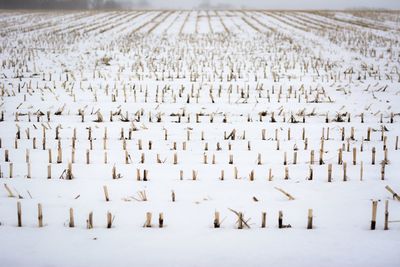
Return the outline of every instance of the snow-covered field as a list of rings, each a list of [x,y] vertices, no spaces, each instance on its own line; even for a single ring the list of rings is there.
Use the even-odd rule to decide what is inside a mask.
[[[24,11],[0,11],[0,95],[0,156],[0,266],[333,266],[400,266],[400,202],[386,187],[400,193],[400,153],[398,139],[400,132],[400,12],[357,12],[195,11],[28,12]],[[377,203],[376,230],[371,230],[373,203]],[[388,230],[385,230],[385,204],[388,208]],[[43,221],[38,220],[39,204]],[[282,229],[277,220],[282,213]],[[22,216],[18,222],[18,204]],[[159,215],[164,221],[160,229]]]

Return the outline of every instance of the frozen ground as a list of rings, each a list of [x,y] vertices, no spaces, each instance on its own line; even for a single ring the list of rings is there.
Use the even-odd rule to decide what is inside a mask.
[[[0,266],[341,266],[398,266],[400,261],[400,204],[385,187],[400,193],[398,141],[400,106],[400,12],[372,12],[188,11],[33,12],[17,11],[0,11],[0,61],[1,116],[0,127]],[[373,200],[378,201],[376,230],[370,230]],[[250,228],[238,229],[238,218],[230,209],[243,213]],[[384,230],[385,201],[389,204],[389,230]],[[38,227],[38,203],[43,207],[43,227]],[[307,229],[308,209],[313,209],[313,229]],[[18,227],[17,201],[22,207],[22,227]],[[214,212],[220,213],[221,228],[214,228]],[[283,212],[283,223],[291,228],[278,228],[278,212]],[[147,211],[152,213],[151,227],[144,227]],[[87,218],[93,211],[93,229],[87,229]],[[111,230],[107,228],[107,211],[113,218]],[[163,212],[164,226],[159,229],[158,214]],[[74,227],[69,227],[71,207],[74,211]],[[291,200],[275,188],[283,189],[296,199]],[[266,212],[266,228],[261,227],[262,212]],[[66,179],[69,162],[74,179]],[[109,201],[105,201],[104,186],[108,189]],[[329,165],[332,169],[332,181],[328,182]],[[339,149],[343,149],[342,162],[338,160]],[[375,164],[371,160],[374,147],[376,151]],[[140,192],[146,193],[147,201],[142,201]]]

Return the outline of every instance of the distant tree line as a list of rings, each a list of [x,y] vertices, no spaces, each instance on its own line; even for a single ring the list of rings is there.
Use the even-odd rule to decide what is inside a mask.
[[[134,2],[131,4],[127,2],[123,2],[114,0],[0,0],[0,9],[115,9],[127,7],[145,7],[148,5],[146,0],[142,0],[137,3]]]

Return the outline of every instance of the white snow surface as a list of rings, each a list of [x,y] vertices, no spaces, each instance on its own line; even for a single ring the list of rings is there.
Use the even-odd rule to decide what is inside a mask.
[[[0,107],[4,120],[0,121],[0,266],[249,266],[344,266],[392,267],[400,265],[400,203],[384,188],[388,186],[400,194],[400,152],[395,141],[400,132],[400,13],[396,11],[333,12],[323,11],[172,11],[52,12],[0,11],[0,80],[1,98]],[[230,209],[243,213],[250,228],[238,229],[237,216]],[[376,229],[371,231],[372,200],[378,200]],[[347,167],[346,182],[343,178],[343,164],[337,162],[340,147]],[[384,230],[385,200],[389,206],[389,230]],[[17,227],[17,201],[22,206],[22,227]],[[290,228],[278,228],[278,212],[283,211],[283,224],[290,224]],[[43,227],[38,227],[38,203],[43,207]],[[313,209],[313,229],[307,229],[308,209]],[[65,180],[65,171],[72,161],[73,180]],[[75,228],[69,228],[69,209],[74,208]],[[152,212],[152,227],[143,227],[147,212]],[[221,228],[214,228],[214,214],[220,212]],[[93,229],[87,229],[87,217],[93,211]],[[158,228],[158,213],[164,214],[164,228]],[[107,228],[107,211],[114,217],[111,229]],[[290,200],[275,188],[282,188],[296,199]],[[261,227],[261,213],[266,211],[266,228]],[[332,181],[328,182],[328,164],[332,164]],[[147,201],[140,201],[139,191],[146,191]],[[377,150],[375,164],[371,163],[373,147]],[[110,200],[105,200],[103,186],[107,186]],[[57,162],[58,145],[62,147],[62,158]],[[323,162],[319,162],[323,134]],[[120,178],[112,179],[113,166]],[[225,139],[235,129],[235,139]],[[148,181],[143,180],[144,169],[148,172]],[[71,146],[75,128],[75,149]],[[94,122],[102,114],[104,122]],[[381,175],[382,163],[385,171],[383,180]],[[47,179],[49,165],[52,179]],[[353,147],[357,154],[353,164]],[[4,185],[14,194],[11,198]],[[105,131],[108,142],[104,148]],[[172,190],[177,198],[172,202]],[[254,180],[249,179],[253,170]],[[311,162],[312,150],[315,162]],[[86,155],[89,150],[89,165]]]

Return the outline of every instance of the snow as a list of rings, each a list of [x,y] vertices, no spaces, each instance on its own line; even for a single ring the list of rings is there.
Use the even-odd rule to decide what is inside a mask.
[[[399,193],[399,152],[396,148],[396,138],[399,134],[400,95],[399,86],[399,13],[372,12],[360,13],[345,12],[211,11],[155,11],[54,12],[1,11],[0,24],[1,96],[0,111],[4,112],[4,121],[0,121],[0,184],[0,266],[160,266],[399,266],[400,203],[385,189],[387,185]],[[72,180],[60,179],[72,158],[74,128],[76,132]],[[237,229],[237,217],[230,209],[243,213],[251,228]],[[372,200],[379,200],[376,230],[371,231]],[[343,165],[338,163],[338,148],[343,148],[343,161],[347,163],[347,180],[343,180]],[[386,138],[387,157],[384,180],[381,179],[381,164],[385,157],[382,127]],[[43,206],[44,228],[38,228],[38,202]],[[385,200],[389,203],[389,230],[384,230]],[[291,224],[291,228],[278,229],[278,212],[283,211],[283,224]],[[17,227],[17,201],[22,205],[22,227]],[[221,228],[212,227],[216,210],[221,214]],[[147,211],[152,213],[152,228],[143,227]],[[313,229],[307,229],[308,209],[313,209]],[[69,228],[69,209],[74,208],[75,228]],[[86,229],[89,212],[93,212],[94,229]],[[111,229],[107,229],[107,211],[115,215]],[[267,213],[267,228],[261,228],[261,212]],[[164,228],[158,228],[158,213],[164,214]],[[62,162],[57,164],[57,146],[62,146]],[[282,188],[296,199],[290,200],[275,188]],[[234,140],[224,139],[234,128],[237,134]],[[322,134],[324,138],[322,165],[319,161]],[[332,182],[328,182],[328,164],[332,164]],[[110,201],[105,200],[103,186],[107,185]],[[370,163],[374,146],[376,150],[376,164]],[[139,193],[144,191],[149,199],[141,202]],[[112,179],[113,166],[121,179]],[[16,197],[10,197],[3,184],[8,186]],[[148,181],[143,181],[143,170],[148,170]],[[105,121],[96,122],[98,110]],[[79,109],[84,111],[84,123],[78,113]],[[307,148],[302,137],[303,129],[308,142]],[[28,178],[27,150],[31,171]],[[353,147],[358,154],[353,165]],[[315,164],[309,161],[313,149]],[[45,126],[46,148],[42,143]],[[51,179],[47,179],[49,164],[51,168]],[[339,113],[344,122],[335,122]],[[369,127],[372,140],[366,140]],[[19,126],[21,138],[15,140]],[[44,113],[37,122],[38,110]],[[61,115],[54,114],[65,105]],[[107,134],[106,149],[102,139]],[[60,140],[55,139],[58,126]],[[297,123],[289,122],[292,114]],[[262,128],[267,132],[262,141]],[[323,22],[331,26],[324,30]],[[276,122],[270,122],[273,112]],[[49,148],[53,154],[49,163]],[[172,190],[177,200],[172,202]],[[354,139],[349,138],[353,127]],[[142,180],[136,179],[138,170]],[[50,122],[45,114],[50,111]],[[256,159],[261,154],[261,165]],[[289,176],[285,180],[285,167]],[[125,141],[121,140],[122,128]],[[254,180],[249,179],[253,170]]]

